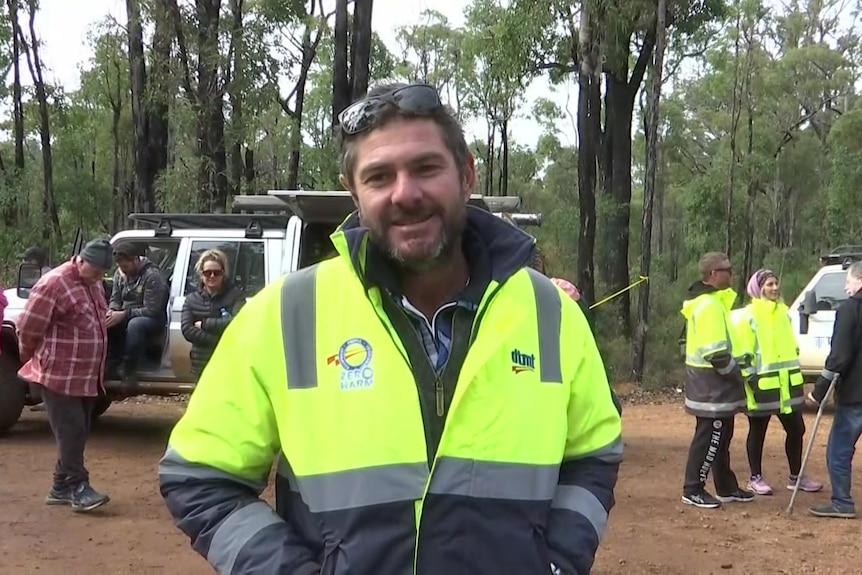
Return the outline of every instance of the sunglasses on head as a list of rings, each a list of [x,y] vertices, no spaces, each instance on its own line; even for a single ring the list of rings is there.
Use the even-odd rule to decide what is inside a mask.
[[[224,274],[224,270],[203,270],[201,273],[203,276],[208,278],[215,277],[220,277]]]
[[[408,114],[427,115],[442,107],[442,102],[436,88],[428,84],[412,84],[395,89],[388,93],[367,97],[355,102],[343,110],[338,116],[339,127],[346,135],[353,135],[362,132],[376,125],[379,120],[380,114],[386,104],[391,104]]]

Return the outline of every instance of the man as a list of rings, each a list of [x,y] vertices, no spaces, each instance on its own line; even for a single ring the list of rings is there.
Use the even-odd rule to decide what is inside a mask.
[[[701,278],[690,287],[681,311],[686,320],[685,360],[686,365],[685,410],[696,417],[696,428],[690,447],[686,465],[682,503],[708,509],[720,507],[722,503],[734,501],[745,502],[753,501],[755,494],[740,488],[730,464],[730,446],[734,429],[734,415],[745,408],[746,402],[741,366],[734,356],[734,338],[729,313],[736,299],[736,293],[731,287],[732,267],[728,257],[724,253],[709,252],[698,261]],[[706,491],[705,482],[712,470],[717,497]]]
[[[815,516],[834,518],[856,518],[855,505],[851,493],[851,466],[856,444],[862,434],[862,361],[858,360],[862,352],[862,262],[854,262],[848,269],[845,282],[845,291],[850,296],[836,311],[830,350],[823,370],[809,398],[818,404],[823,400],[833,379],[841,375],[834,394],[835,410],[827,447],[827,463],[832,489],[831,503],[812,507],[808,511]]]
[[[460,126],[432,86],[398,84],[379,87],[340,114],[341,181],[351,192],[358,208],[331,237],[339,255],[279,280],[256,295],[229,326],[182,419],[174,429],[159,469],[162,494],[179,527],[219,573],[345,573],[386,575],[463,573],[588,574],[609,517],[622,449],[621,424],[595,343],[577,304],[529,266],[534,238],[485,211],[466,206],[477,175]],[[259,499],[274,455],[279,454],[277,513]]]
[[[42,386],[42,396],[59,454],[55,467],[53,485],[46,499],[48,505],[70,504],[74,511],[90,511],[108,502],[109,497],[94,490],[89,483],[89,475],[84,463],[84,452],[90,429],[91,418],[102,384],[107,342],[105,321],[106,299],[101,277],[111,267],[111,248],[108,240],[93,240],[84,247],[80,254],[43,276],[32,289],[24,309],[17,321],[20,357],[24,364],[18,373],[22,379]]]
[[[113,281],[113,287],[107,317],[107,324],[111,346],[110,354],[112,363],[120,363],[120,374],[125,393],[132,392],[137,384],[137,371],[139,362],[145,351],[148,340],[165,329],[166,323],[167,288],[156,265],[141,254],[138,246],[118,245],[113,253],[117,266]]]
[[[39,266],[43,276],[52,270],[48,263],[48,250],[42,246],[34,245],[26,249],[21,256],[21,262]]]

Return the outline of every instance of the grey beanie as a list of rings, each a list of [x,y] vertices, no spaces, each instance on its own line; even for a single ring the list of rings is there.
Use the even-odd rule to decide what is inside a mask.
[[[105,239],[95,239],[87,243],[83,248],[79,254],[82,260],[90,264],[95,267],[108,270],[113,266],[112,247],[109,241]]]

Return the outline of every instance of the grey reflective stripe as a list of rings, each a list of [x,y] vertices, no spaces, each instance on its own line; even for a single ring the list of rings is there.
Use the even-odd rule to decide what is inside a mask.
[[[696,401],[686,398],[684,403],[686,407],[693,410],[710,413],[727,412],[735,410],[746,406],[746,402],[744,399],[739,401],[731,402],[714,402]]]
[[[552,509],[561,509],[580,514],[588,520],[601,540],[605,532],[608,520],[608,513],[596,496],[587,489],[581,486],[561,485],[557,489],[551,505]]]
[[[256,501],[232,512],[218,527],[213,535],[207,555],[207,560],[216,570],[220,575],[229,575],[233,573],[236,560],[241,550],[247,545],[266,527],[283,521],[266,502]]]
[[[824,368],[821,373],[821,377],[822,377],[830,382],[838,375],[837,373],[830,370]]]
[[[567,457],[564,461],[575,461],[588,458],[594,458],[609,463],[619,463],[622,459],[624,450],[624,446],[621,434],[612,442],[604,446],[593,451],[589,452],[573,457]]]
[[[210,466],[191,462],[182,457],[176,450],[169,445],[165,454],[158,464],[158,473],[159,477],[170,476],[200,480],[216,480],[242,484],[253,490],[260,496],[266,486],[268,476],[257,480],[252,480],[235,475]]]
[[[539,272],[531,268],[526,268],[532,284],[536,302],[537,314],[539,351],[539,363],[540,381],[550,383],[562,383],[561,352],[560,332],[561,328],[561,304],[560,291],[550,280]]]
[[[445,457],[439,457],[436,462],[428,493],[455,495],[480,498],[540,501],[548,501],[553,498],[559,478],[560,464],[537,465],[520,463],[508,463]]]
[[[756,407],[751,411],[755,412],[760,411],[773,411],[781,409],[781,401],[771,401],[769,402],[756,402]]]
[[[722,375],[727,375],[733,372],[738,366],[737,362],[732,358],[726,367],[720,368],[715,368],[718,373]]]
[[[317,371],[316,338],[316,276],[318,264],[288,274],[283,281],[281,297],[281,322],[287,380],[289,389],[305,389],[318,387]]]
[[[388,503],[422,500],[429,472],[427,463],[395,464],[355,469],[315,475],[296,476],[282,456],[279,461],[278,473],[288,479],[291,489],[298,492],[311,513],[318,513],[352,509]]]
[[[769,373],[784,370],[799,369],[800,365],[798,359],[788,360],[758,365],[758,373]],[[759,361],[759,354],[758,359]]]

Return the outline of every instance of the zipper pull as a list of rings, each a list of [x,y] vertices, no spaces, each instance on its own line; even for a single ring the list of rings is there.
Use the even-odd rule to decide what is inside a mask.
[[[442,381],[438,378],[435,385],[436,393],[436,401],[437,417],[443,417],[445,412],[444,397],[444,390]]]

